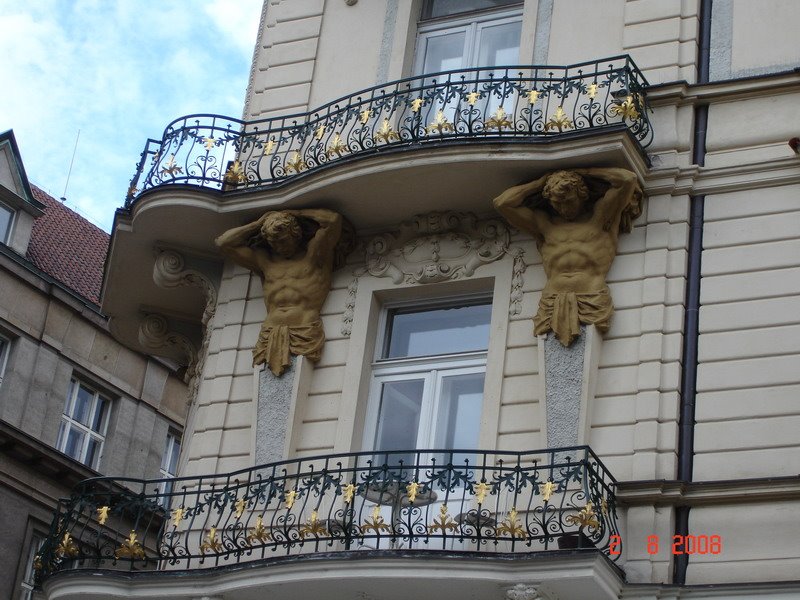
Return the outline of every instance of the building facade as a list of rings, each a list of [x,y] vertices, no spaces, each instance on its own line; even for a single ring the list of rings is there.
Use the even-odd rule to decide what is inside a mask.
[[[29,185],[12,132],[0,135],[0,236],[0,384],[0,495],[3,537],[0,543],[0,596],[26,600],[32,597],[34,555],[49,531],[53,512],[60,498],[69,497],[73,485],[104,473],[141,478],[159,478],[168,439],[180,440],[186,409],[186,386],[166,364],[125,348],[111,336],[98,304],[108,239],[108,235],[35,186]]]
[[[800,525],[792,515],[798,500],[800,347],[797,342],[800,159],[796,153],[800,53],[792,35],[800,22],[800,8],[792,1],[503,0],[267,0],[242,118],[187,116],[170,123],[162,139],[149,141],[114,229],[102,303],[116,337],[131,348],[163,353],[196,375],[178,484],[165,513],[151,517],[156,494],[141,483],[138,512],[116,508],[107,490],[84,489],[84,503],[69,506],[42,560],[47,598],[108,597],[240,598],[309,596],[395,598],[421,594],[481,598],[790,598],[799,595]],[[152,523],[136,530],[91,527],[92,510]],[[103,542],[88,550],[80,533],[88,528]]]

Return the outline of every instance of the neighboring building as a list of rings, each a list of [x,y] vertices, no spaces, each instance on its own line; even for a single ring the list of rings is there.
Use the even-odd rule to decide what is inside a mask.
[[[74,484],[103,473],[136,478],[158,478],[165,448],[180,439],[187,407],[186,385],[163,363],[125,348],[110,335],[106,318],[99,309],[99,298],[109,238],[107,234],[35,186],[29,185],[12,132],[0,133],[0,301],[0,504],[4,508],[0,512],[0,597],[25,600],[32,596],[34,554],[50,530],[53,511],[59,499],[68,497]]]
[[[800,335],[800,159],[788,142],[800,134],[799,5],[791,0],[572,0],[266,0],[242,119],[190,115],[172,122],[160,141],[149,141],[112,235],[101,304],[118,339],[131,348],[162,353],[200,375],[169,507],[152,526],[99,528],[90,524],[96,510],[148,523],[163,489],[120,501],[104,490],[84,489],[42,555],[45,592],[50,600],[77,599],[89,592],[105,598],[411,598],[791,598],[800,596],[800,521],[794,517],[800,496]],[[531,329],[547,278],[533,233],[510,228],[491,203],[504,191],[557,169],[625,168],[629,192],[637,179],[645,194],[643,212],[620,239],[607,279],[616,311],[607,334],[587,325],[569,349]],[[280,208],[336,210],[353,225],[361,242],[334,275],[320,315],[326,339],[319,363],[300,356],[280,378],[251,363],[267,312],[263,295],[281,313],[311,302],[296,289],[314,269],[294,273],[286,288],[221,257],[214,239]],[[601,257],[576,245],[558,266],[570,278]],[[627,227],[620,215],[583,240],[587,245]],[[240,250],[228,255],[257,267],[246,240],[257,228],[239,231]],[[591,199],[623,187],[586,174]],[[305,232],[304,242],[330,226],[317,210]],[[312,326],[275,335],[317,336]],[[551,299],[565,310],[588,299]]]

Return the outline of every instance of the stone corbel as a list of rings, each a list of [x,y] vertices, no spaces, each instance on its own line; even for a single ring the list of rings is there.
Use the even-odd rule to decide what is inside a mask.
[[[184,380],[188,383],[198,378],[197,347],[186,334],[178,332],[174,324],[164,315],[149,313],[144,317],[139,326],[138,339],[143,348],[155,355],[166,357],[177,363],[187,367]]]
[[[154,263],[153,274],[153,280],[160,287],[166,289],[182,287],[195,287],[203,292],[205,299],[204,311],[201,318],[202,336],[202,342],[198,352],[191,359],[191,375],[187,380],[189,387],[189,397],[190,403],[196,396],[198,391],[210,339],[211,326],[217,304],[217,288],[210,277],[199,269],[203,268],[208,271],[219,271],[219,267],[201,260],[195,260],[199,268],[187,268],[186,259],[181,253],[175,250],[162,248],[158,252]]]

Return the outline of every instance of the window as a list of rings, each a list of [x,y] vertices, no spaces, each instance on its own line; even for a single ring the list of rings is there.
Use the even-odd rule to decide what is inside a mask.
[[[180,452],[180,437],[175,432],[170,432],[167,437],[165,449],[162,459],[160,470],[160,476],[164,479],[176,477],[178,460]],[[171,494],[173,489],[173,482],[169,481],[164,481],[159,484],[161,494],[165,494],[159,503],[169,508],[170,502],[169,494]]]
[[[10,340],[4,337],[0,336],[0,385],[2,385],[3,378],[10,348]]]
[[[487,67],[518,64],[522,20],[520,8],[512,11],[470,14],[432,23],[420,23],[417,47],[416,72],[422,74],[473,67]],[[431,1],[425,7],[431,16],[450,15],[455,13],[455,7],[466,8],[472,7],[481,8],[507,4],[511,2],[474,1],[465,3]]]
[[[388,309],[385,314],[385,326],[382,346],[373,367],[373,374],[365,435],[365,446],[372,450],[385,451],[420,449],[477,449],[481,416],[485,371],[490,327],[491,305],[485,298],[455,304],[442,304],[424,307],[400,307]],[[392,462],[402,458],[407,465],[414,460],[411,455],[393,456]],[[460,461],[469,456],[455,457]]]
[[[21,600],[30,600],[33,598],[35,582],[34,578],[35,564],[34,566],[36,556],[45,539],[44,535],[35,531],[32,535],[27,555],[25,569],[21,585],[22,590],[20,595]]]
[[[0,243],[7,244],[10,237],[11,227],[13,223],[14,211],[9,207],[1,202],[0,203]]]
[[[85,384],[72,379],[70,385],[56,447],[60,451],[96,470],[101,456],[107,423],[110,401]]]

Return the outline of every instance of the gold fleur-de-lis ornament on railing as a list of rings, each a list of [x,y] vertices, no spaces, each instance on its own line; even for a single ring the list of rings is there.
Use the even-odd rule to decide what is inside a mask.
[[[468,94],[467,95],[467,102],[470,106],[474,106],[481,97],[481,94],[477,92],[474,91]]]
[[[387,143],[393,140],[399,140],[399,135],[394,131],[389,122],[389,118],[384,118],[381,126],[379,130],[374,134],[374,139],[378,140],[382,140]]]
[[[507,535],[513,538],[520,539],[526,539],[526,532],[518,518],[518,514],[516,508],[512,507],[507,516],[497,527],[496,531],[498,535]]]
[[[326,127],[323,123],[316,128],[315,133],[315,137],[317,140],[321,140],[324,135],[326,130]]]
[[[491,490],[491,486],[485,482],[481,481],[475,487],[475,494],[478,504],[483,504],[486,494]]]
[[[302,158],[299,151],[295,151],[292,156],[293,157],[286,162],[287,169],[291,169],[298,173],[302,170],[307,166],[305,162]]]
[[[73,557],[79,555],[79,549],[72,539],[70,533],[65,533],[60,543],[56,549],[55,553],[57,557]]]
[[[426,129],[426,132],[429,134],[436,129],[440,134],[447,131],[454,131],[454,127],[447,119],[444,114],[443,110],[438,110],[434,119]]]
[[[372,115],[373,115],[373,111],[370,109],[366,109],[360,112],[360,120],[361,124],[366,124],[369,120]]]
[[[129,537],[124,540],[120,546],[115,552],[115,557],[118,558],[145,559],[145,553],[140,543],[137,539],[137,535],[135,531],[131,530]]]
[[[178,166],[175,160],[175,155],[173,152],[162,168],[161,171],[162,176],[165,175],[174,176],[182,173],[182,167]]]
[[[110,507],[108,506],[101,506],[96,509],[97,515],[97,520],[100,525],[104,525],[107,521],[109,515]]]
[[[535,104],[538,100],[540,96],[540,92],[538,90],[532,89],[527,92],[527,97],[530,105],[531,105]]]
[[[411,503],[415,502],[415,501],[420,489],[420,485],[415,481],[413,481],[406,486],[406,494],[409,502]]]
[[[640,115],[635,105],[633,97],[634,96],[628,95],[624,101],[616,104],[609,109],[610,113],[615,115],[620,116],[624,119],[636,120],[639,119]]]
[[[596,97],[598,90],[598,85],[595,83],[591,83],[587,88],[587,94],[590,99],[594,99]]]
[[[559,133],[564,129],[569,129],[573,128],[573,122],[569,119],[564,111],[562,106],[559,106],[554,114],[545,126],[545,130],[558,129]]]
[[[342,154],[347,151],[347,147],[341,139],[340,134],[336,133],[330,143],[326,150],[327,157],[331,157],[334,153],[340,158]]]
[[[258,515],[255,526],[250,531],[246,538],[247,542],[251,545],[256,541],[263,543],[265,543],[271,539],[271,535],[266,527],[264,526],[262,517]]]
[[[433,524],[429,525],[428,528],[429,533],[440,531],[445,534],[448,531],[456,532],[458,529],[458,524],[449,516],[447,505],[443,503],[440,507],[440,515],[438,519],[434,517]]]
[[[263,155],[265,156],[269,155],[273,152],[275,144],[275,142],[271,137],[264,146]]]
[[[239,498],[236,502],[234,506],[234,512],[236,520],[240,519],[246,507],[246,502],[244,498]]]
[[[177,527],[183,519],[185,515],[185,509],[182,507],[180,507],[172,510],[171,519],[174,527],[178,528]]]
[[[575,515],[568,515],[564,520],[569,524],[576,525],[581,529],[586,528],[594,530],[598,528],[600,525],[597,519],[596,511],[594,511],[592,502],[587,502],[584,508]]]
[[[246,178],[243,167],[240,161],[236,158],[230,165],[224,176],[225,182],[229,184],[237,184],[245,182]]]
[[[215,552],[216,553],[220,552],[223,548],[221,541],[217,537],[217,527],[211,527],[206,539],[200,546],[200,550],[202,554],[204,554],[209,551]]]
[[[558,485],[551,481],[548,481],[540,484],[539,490],[542,497],[545,502],[549,501],[553,494],[558,489]]]
[[[212,150],[216,144],[217,140],[211,136],[203,138],[203,142],[206,149],[208,151]]]
[[[423,105],[425,101],[421,98],[415,98],[411,103],[411,109],[412,113],[417,113]]]
[[[500,130],[504,127],[511,127],[512,123],[506,117],[507,113],[502,106],[499,106],[491,118],[484,122],[484,126],[488,129],[496,129]]]
[[[298,495],[297,491],[293,490],[289,490],[289,491],[285,493],[284,501],[287,509],[291,510],[296,500],[297,495]]]
[[[373,531],[377,534],[383,531],[389,532],[391,529],[385,522],[383,518],[380,514],[380,509],[377,505],[372,508],[371,519],[367,518],[361,526],[360,528],[362,532]]]
[[[353,499],[355,493],[356,487],[354,484],[350,483],[345,486],[342,491],[345,504],[349,504]]]
[[[309,518],[300,530],[300,535],[302,539],[309,535],[313,535],[317,537],[323,537],[329,535],[322,521],[320,521],[317,510],[313,510]]]

